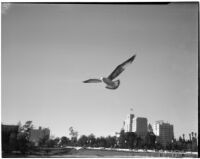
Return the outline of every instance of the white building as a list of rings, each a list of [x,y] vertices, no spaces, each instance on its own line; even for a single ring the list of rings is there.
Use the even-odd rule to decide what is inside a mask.
[[[134,132],[139,136],[144,139],[144,138],[147,133],[147,118],[139,117],[135,117],[134,114],[128,114],[126,120],[124,122],[124,127],[123,127],[125,132]]]
[[[127,117],[124,122],[124,126],[123,127],[125,132],[134,132],[132,130],[133,122],[134,116],[135,118],[134,114],[128,114]]]
[[[159,142],[164,146],[168,145],[167,144],[167,143],[171,143],[171,142],[174,137],[173,125],[172,125],[168,123],[163,122],[165,121],[160,120],[161,121],[156,121],[154,125],[153,126],[153,131],[154,133],[157,137],[157,142]]]

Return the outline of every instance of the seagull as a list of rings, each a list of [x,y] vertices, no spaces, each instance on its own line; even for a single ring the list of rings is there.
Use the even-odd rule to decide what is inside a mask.
[[[132,63],[136,56],[137,55],[133,55],[133,56],[121,64],[117,66],[113,72],[107,77],[94,78],[83,81],[83,83],[98,83],[103,82],[107,85],[106,86],[105,88],[110,89],[116,89],[118,88],[120,84],[120,80],[119,79],[115,81],[113,81],[116,77],[120,75],[120,73],[122,73],[125,69],[126,67]]]

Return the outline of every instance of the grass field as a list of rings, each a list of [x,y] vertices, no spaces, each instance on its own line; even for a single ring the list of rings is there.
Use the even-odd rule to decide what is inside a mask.
[[[197,153],[193,153],[173,152],[165,152],[145,151],[141,151],[131,150],[123,149],[125,150],[119,149],[107,149],[101,148],[103,149],[87,148],[76,148],[69,147],[65,148],[61,148],[41,149],[37,149],[39,150],[33,152],[28,155],[18,155],[12,154],[8,155],[4,155],[1,157],[9,157],[14,158],[18,157],[22,158],[26,157],[33,158],[59,158],[104,158],[102,157],[111,158],[129,158],[158,157],[171,157],[175,158],[186,157],[193,157],[197,158],[198,156],[198,154]]]

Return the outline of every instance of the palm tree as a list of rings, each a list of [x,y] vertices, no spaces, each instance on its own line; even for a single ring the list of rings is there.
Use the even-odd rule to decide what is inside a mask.
[[[192,132],[192,140],[193,138],[194,132]]]
[[[191,142],[191,134],[189,132],[189,139]]]
[[[183,136],[183,140],[185,141],[185,134],[181,135]]]

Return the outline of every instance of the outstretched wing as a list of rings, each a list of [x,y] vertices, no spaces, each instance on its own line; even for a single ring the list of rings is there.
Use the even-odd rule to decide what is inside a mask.
[[[111,80],[112,80],[118,76],[119,74],[123,72],[128,65],[131,64],[136,56],[137,55],[133,55],[133,56],[121,64],[117,66],[113,72],[107,77]]]
[[[103,82],[99,79],[90,79],[83,81],[83,83],[98,83]]]

